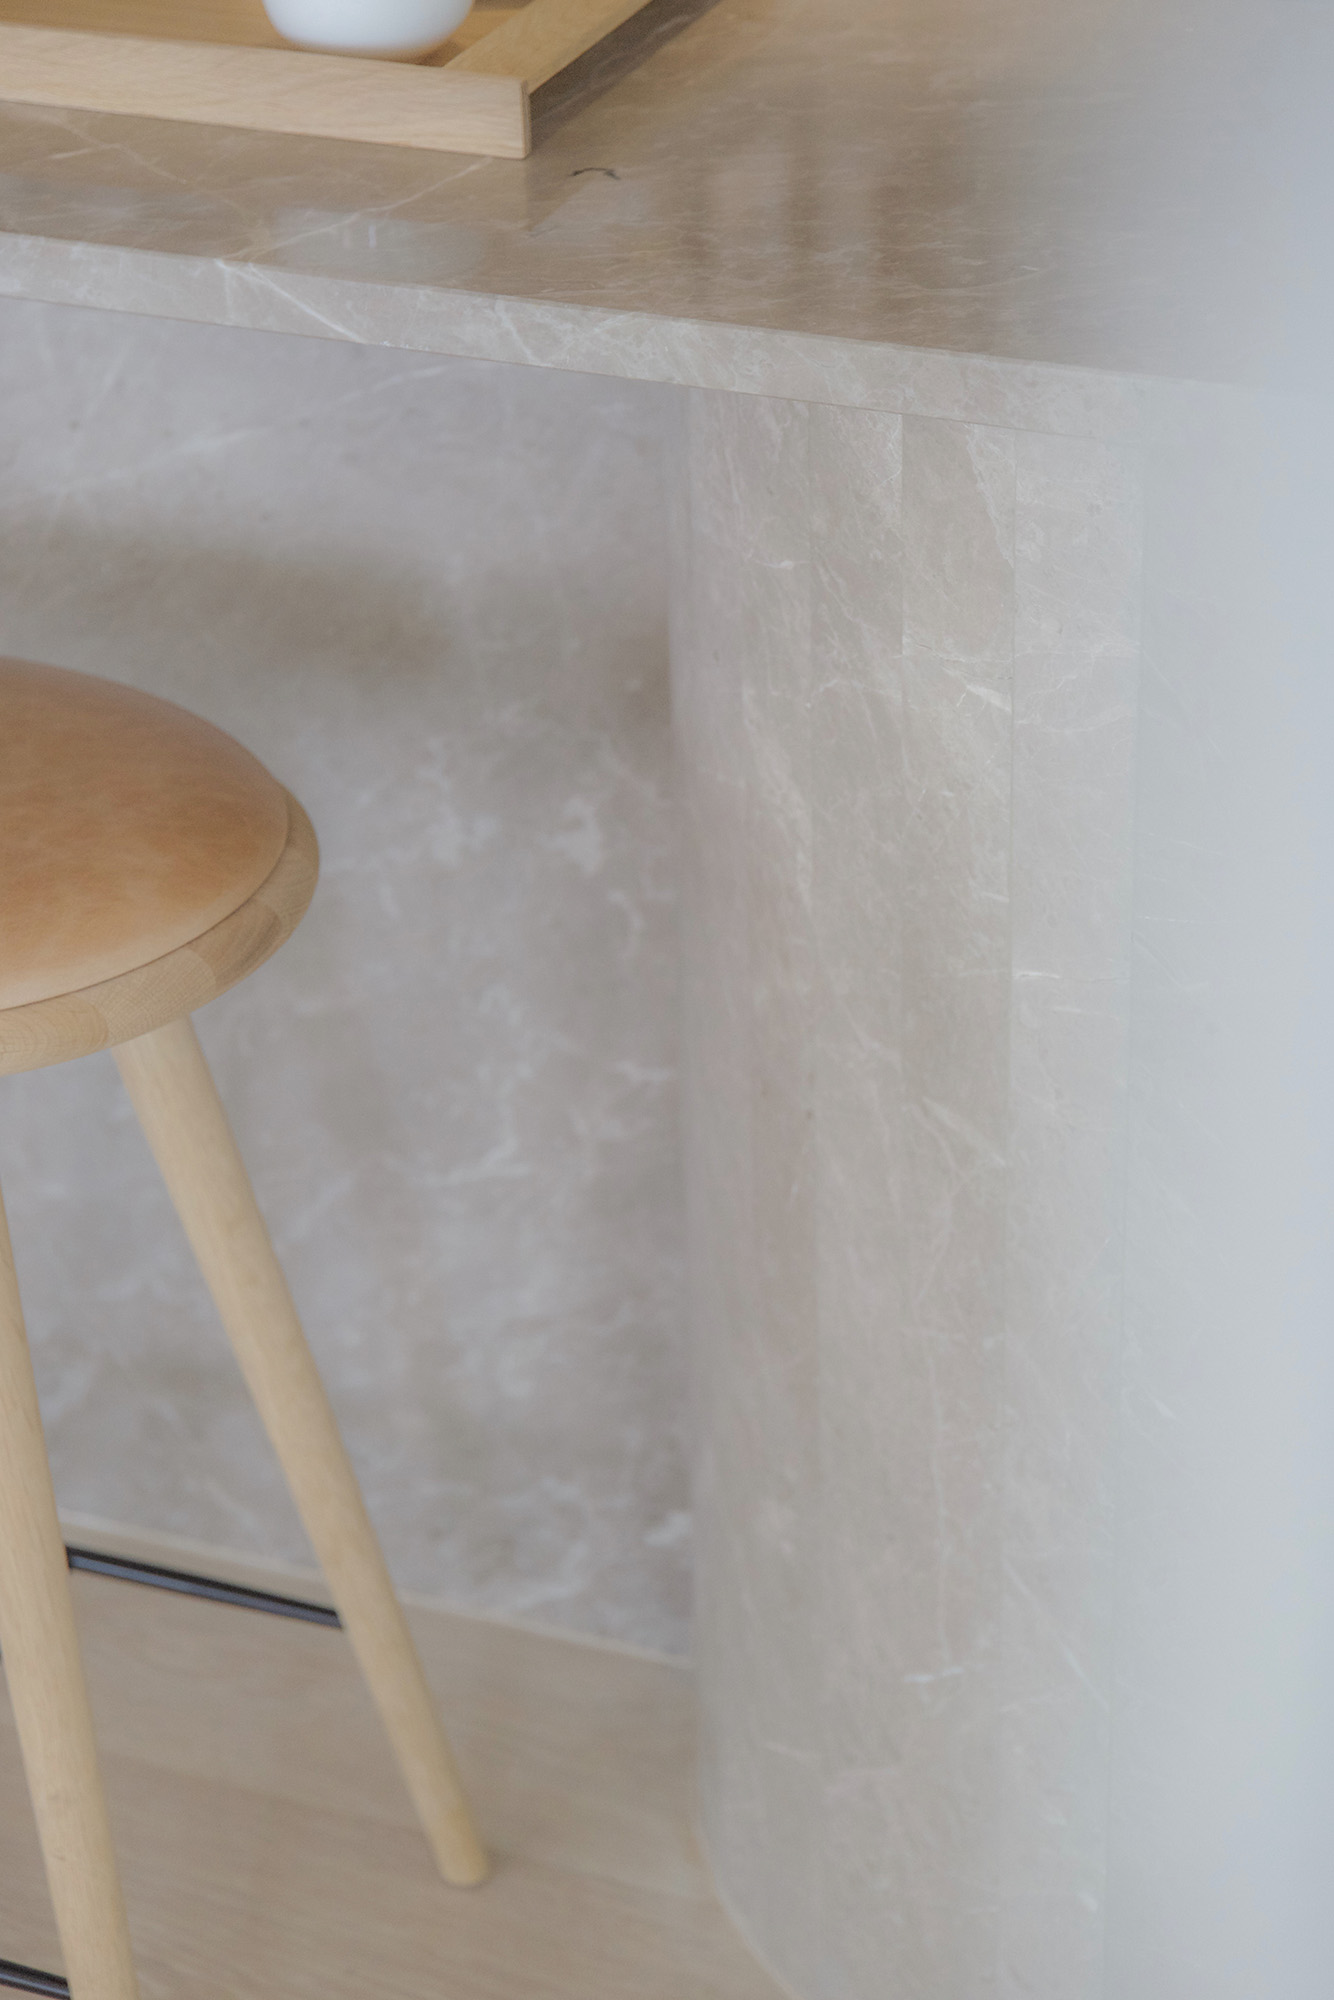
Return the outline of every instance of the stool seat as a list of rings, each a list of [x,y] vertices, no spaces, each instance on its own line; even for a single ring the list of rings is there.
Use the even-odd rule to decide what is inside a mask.
[[[273,871],[287,843],[289,822],[286,792],[251,754],[220,730],[166,701],[128,687],[49,666],[0,659],[0,1010],[79,990],[146,965],[203,934],[246,902]]]
[[[257,968],[288,938],[309,905],[318,874],[318,844],[303,809],[249,752],[222,731],[170,703],[122,685],[43,665],[0,659],[0,1076],[60,1062],[139,1037],[201,1007]]]

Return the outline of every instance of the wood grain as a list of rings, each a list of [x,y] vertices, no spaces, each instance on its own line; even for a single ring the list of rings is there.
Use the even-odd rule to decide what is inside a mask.
[[[460,73],[455,64],[434,68],[267,47],[229,46],[117,34],[90,34],[12,21],[0,24],[0,89],[9,101],[180,120],[307,136],[350,139],[441,151],[523,158],[531,148],[527,92],[518,76]]]
[[[255,47],[283,48],[287,46],[269,22],[261,0],[191,0],[183,6],[182,0],[0,0],[0,21],[70,31]]]
[[[66,30],[231,46],[289,48],[269,21],[260,0],[171,0],[0,0],[0,21]],[[513,6],[476,5],[447,44],[422,61],[439,67],[503,24],[517,11]]]
[[[691,1832],[694,1725],[691,1675],[683,1666],[440,1610],[415,1610],[412,1627],[437,1699],[451,1716],[460,1763],[497,1863],[493,1879],[474,1896],[456,1897],[440,1886],[383,1756],[377,1723],[343,1635],[80,1575],[72,1579],[146,2000],[367,2000],[778,2000],[782,1991],[751,1958],[715,1902]],[[50,1964],[56,1951],[12,1734],[0,1698],[0,1953]],[[102,1525],[100,1544],[169,1564],[186,1558],[271,1588],[304,1590],[304,1575]],[[83,1520],[66,1527],[96,1545],[99,1529]]]
[[[256,969],[289,937],[308,907],[318,876],[318,847],[311,823],[298,802],[288,794],[289,829],[287,846],[272,874],[245,904],[200,938],[146,966],[68,995],[0,1011],[0,1076],[69,1060],[144,1034],[202,1006]]]
[[[485,1878],[488,1862],[472,1825],[450,1751],[334,1417],[197,1037],[187,1017],[117,1049],[119,1069],[314,1546],[441,1872],[455,1886],[474,1886]]]
[[[537,88],[642,9],[648,0],[531,0],[503,26],[484,37],[449,64],[447,73],[521,78],[530,91]]]
[[[0,1645],[73,2000],[138,2000],[138,1990],[79,1650],[66,1565],[5,1214],[0,1202]]]
[[[641,9],[647,0],[530,0],[524,6],[477,6],[449,43],[413,65],[293,51],[271,27],[260,0],[126,0],[0,0],[0,90],[10,100],[240,126],[247,128],[521,158],[531,149],[528,95]]]

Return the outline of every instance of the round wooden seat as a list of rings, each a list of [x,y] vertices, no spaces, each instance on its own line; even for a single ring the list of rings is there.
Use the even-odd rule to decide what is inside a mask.
[[[214,726],[161,699],[68,669],[0,660],[0,1074],[37,1067],[137,1037],[201,1005],[260,965],[289,935],[309,904],[319,865],[314,834],[300,806],[248,751]]]

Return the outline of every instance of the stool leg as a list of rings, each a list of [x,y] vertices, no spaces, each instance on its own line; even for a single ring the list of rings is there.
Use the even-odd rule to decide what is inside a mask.
[[[73,2000],[137,2000],[137,1986],[79,1652],[65,1555],[47,1457],[6,1218],[0,1201],[0,1647]]]
[[[279,1458],[442,1873],[455,1886],[472,1886],[484,1879],[488,1864],[469,1817],[445,1736],[334,1418],[191,1021],[187,1017],[116,1049],[119,1069]]]

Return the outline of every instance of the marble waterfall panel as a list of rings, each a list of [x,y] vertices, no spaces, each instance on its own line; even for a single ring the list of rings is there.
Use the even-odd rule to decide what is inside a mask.
[[[10,302],[0,313],[0,649],[119,677],[185,703],[241,736],[303,798],[323,839],[323,884],[307,922],[271,966],[199,1017],[400,1583],[431,1595],[680,1653],[688,1643],[689,1567],[676,1100],[676,808],[671,781],[660,445],[663,392],[635,385]],[[106,1057],[6,1082],[0,1093],[0,1153],[62,1501],[69,1508],[226,1547],[303,1560],[305,1543]]]
[[[1033,435],[1018,440],[1013,817],[1011,831],[1011,994],[1006,1281],[1006,1678],[1002,1738],[1008,1806],[1002,1897],[1000,1992],[1095,1995],[1103,1978],[1107,1788],[1111,1738],[1114,1526],[1119,1440],[1136,730],[1143,525],[1139,450]]]
[[[773,1966],[805,2000],[1048,1998],[1091,2000],[1102,1991],[1120,1210],[1125,1141],[1130,852],[1140,539],[1137,455],[1124,447],[927,419],[698,395],[686,415],[674,636],[677,720],[687,798],[687,1151],[700,1436],[699,1660],[706,1721],[706,1830],[722,1889]]]
[[[674,603],[678,739],[685,782],[685,901],[694,949],[686,961],[687,1038],[699,1061],[686,1078],[692,1294],[697,1356],[698,1488],[712,1532],[697,1548],[697,1633],[704,1682],[748,1691],[743,1702],[706,1712],[703,1778],[715,1842],[731,1858],[725,1884],[781,1962],[808,1986],[819,1966],[822,1769],[809,1718],[819,1699],[819,1649],[809,1610],[818,1587],[818,1532],[809,1500],[818,1483],[818,1351],[812,1340],[817,1232],[811,1119],[814,946],[810,923],[812,841],[809,712],[809,579],[806,472],[808,419],[802,406],[719,396],[697,406],[684,460],[688,537],[677,549],[691,582]],[[779,1827],[790,1866],[774,1869],[774,1836]],[[782,1671],[770,1653],[781,1632]]]

